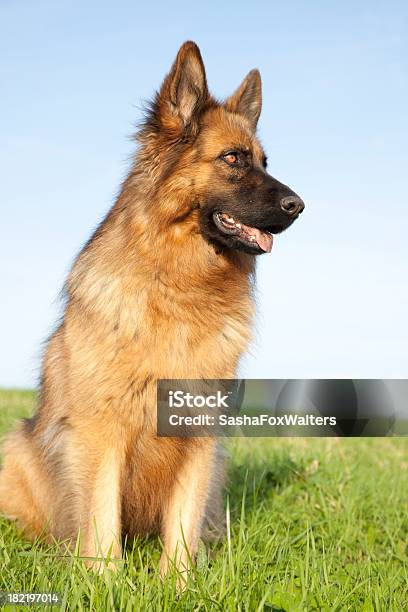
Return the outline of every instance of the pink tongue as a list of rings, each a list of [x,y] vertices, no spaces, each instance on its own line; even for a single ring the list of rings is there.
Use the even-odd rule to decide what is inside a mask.
[[[244,225],[241,226],[251,235],[254,236],[259,247],[264,251],[269,253],[272,249],[273,241],[273,236],[266,232],[262,232],[261,230]]]

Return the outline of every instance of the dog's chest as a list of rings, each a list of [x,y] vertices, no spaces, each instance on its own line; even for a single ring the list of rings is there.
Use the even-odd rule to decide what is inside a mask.
[[[229,294],[214,295],[209,292],[166,295],[159,291],[148,291],[141,289],[130,294],[122,291],[113,296],[109,294],[109,305],[105,296],[102,305],[104,315],[93,317],[88,326],[72,312],[67,321],[66,331],[74,357],[70,370],[81,383],[85,397],[98,395],[101,406],[112,406],[116,414],[140,413],[139,407],[155,403],[155,388],[157,379],[230,378],[235,376],[239,358],[249,345],[253,308],[249,292],[242,291],[234,300]],[[112,315],[106,316],[109,307]]]
[[[169,310],[159,312],[157,308],[147,308],[139,337],[140,347],[147,357],[151,371],[155,378],[176,377],[184,378],[221,377],[234,376],[239,357],[247,348],[250,338],[250,331],[252,316],[252,305],[249,299],[243,299],[242,303],[231,308],[225,303],[217,308],[210,302],[189,306],[184,305],[182,310],[173,304]]]

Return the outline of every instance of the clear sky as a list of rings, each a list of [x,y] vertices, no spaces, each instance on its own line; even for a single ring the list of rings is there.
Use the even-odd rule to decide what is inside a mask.
[[[408,4],[402,1],[214,2],[182,2],[0,0],[0,65],[1,203],[0,386],[34,386],[39,370],[42,342],[50,333],[59,313],[58,294],[74,256],[112,203],[134,147],[129,138],[141,116],[140,104],[155,92],[183,40],[194,39],[201,48],[211,89],[219,98],[229,95],[251,68],[259,67],[264,81],[264,105],[258,131],[268,153],[270,173],[300,194],[307,204],[300,222],[275,241],[272,254],[258,259],[258,315],[256,340],[240,371],[245,377],[408,377],[408,162]]]

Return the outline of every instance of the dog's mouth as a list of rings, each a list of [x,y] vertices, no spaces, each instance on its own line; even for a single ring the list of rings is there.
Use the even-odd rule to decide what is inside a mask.
[[[269,231],[263,230],[243,224],[227,213],[219,212],[215,212],[213,215],[213,219],[216,226],[221,232],[227,235],[232,236],[247,245],[260,252],[271,252],[273,244],[273,234]]]

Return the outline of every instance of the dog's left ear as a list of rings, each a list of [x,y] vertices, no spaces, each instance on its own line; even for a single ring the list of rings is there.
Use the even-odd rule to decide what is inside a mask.
[[[180,48],[175,61],[161,88],[158,98],[161,119],[165,128],[184,130],[193,126],[209,96],[204,65],[198,46],[193,41],[187,41]]]
[[[225,101],[225,105],[228,110],[243,115],[249,122],[253,130],[255,131],[262,107],[262,86],[260,72],[256,69],[252,69],[237,90]]]

